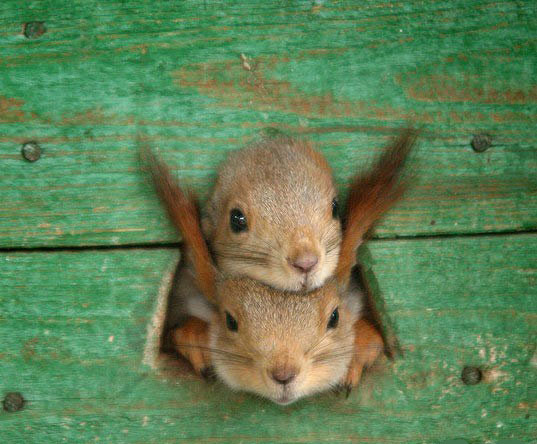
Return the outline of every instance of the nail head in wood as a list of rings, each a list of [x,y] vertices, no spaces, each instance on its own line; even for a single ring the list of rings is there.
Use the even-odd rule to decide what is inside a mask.
[[[31,22],[24,23],[23,28],[23,34],[26,38],[31,39],[36,39],[42,35],[46,32],[46,28],[44,22],[40,21],[35,21]]]
[[[10,412],[14,412],[18,411],[22,409],[25,401],[23,397],[20,393],[16,392],[7,393],[3,401],[3,407],[5,411]]]
[[[24,158],[30,162],[34,162],[38,160],[40,158],[41,154],[41,147],[35,142],[27,142],[23,144],[21,151]]]
[[[472,147],[474,151],[478,152],[482,152],[486,151],[490,147],[492,143],[492,139],[490,135],[484,134],[479,134],[474,136],[471,142]]]
[[[464,384],[469,385],[473,385],[478,384],[481,380],[483,375],[480,369],[476,367],[471,366],[467,366],[462,369],[461,378]]]

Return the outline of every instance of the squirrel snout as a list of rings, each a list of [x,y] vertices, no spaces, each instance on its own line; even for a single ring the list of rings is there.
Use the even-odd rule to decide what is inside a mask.
[[[317,265],[318,261],[318,256],[311,252],[305,252],[292,259],[288,260],[292,266],[300,272],[305,273],[309,272]]]
[[[270,375],[273,380],[279,384],[286,385],[293,381],[296,376],[298,372],[296,368],[285,366],[280,367],[276,367],[270,371]]]

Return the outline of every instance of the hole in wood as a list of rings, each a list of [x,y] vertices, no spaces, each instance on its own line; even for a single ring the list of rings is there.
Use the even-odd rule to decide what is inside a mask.
[[[352,279],[356,280],[363,292],[364,296],[364,318],[373,324],[381,334],[384,344],[384,354],[392,360],[399,351],[399,347],[397,339],[392,329],[385,325],[383,321],[386,317],[384,307],[384,302],[380,295],[376,279],[372,272],[359,264],[353,268]]]
[[[169,377],[173,376],[178,377],[196,377],[189,362],[176,352],[170,339],[170,329],[175,326],[170,315],[170,306],[172,303],[172,296],[176,288],[176,281],[177,273],[181,267],[181,258],[173,263],[169,269],[164,273],[157,295],[156,308],[147,329],[147,337],[143,362],[147,365],[156,370],[163,376]]]
[[[178,290],[178,274],[183,270],[180,259],[164,274],[158,293],[155,312],[148,327],[147,341],[144,356],[144,363],[150,366],[166,377],[177,377],[182,378],[187,377],[199,379],[190,362],[177,352],[171,334],[174,329],[184,324],[188,317],[184,309],[177,310],[177,304],[184,303],[177,298]],[[385,345],[384,354],[391,359],[400,351],[392,328],[386,327],[383,322],[386,318],[383,308],[384,304],[378,293],[378,287],[374,276],[371,271],[362,266],[358,265],[353,269],[352,277],[364,293],[364,318],[372,323],[381,334]],[[382,365],[377,362],[372,374],[382,369]]]

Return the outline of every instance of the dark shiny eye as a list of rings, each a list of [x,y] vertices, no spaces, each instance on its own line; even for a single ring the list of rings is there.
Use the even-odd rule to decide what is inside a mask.
[[[230,315],[226,310],[226,325],[228,329],[229,330],[234,332],[238,331],[238,323],[232,315]]]
[[[332,313],[328,322],[327,329],[333,329],[337,327],[339,320],[339,312],[337,307]]]
[[[230,227],[233,232],[237,233],[242,232],[248,230],[247,220],[245,215],[243,214],[241,210],[235,208],[230,211]]]
[[[338,219],[339,217],[339,204],[337,198],[334,198],[332,202],[332,216],[334,219]]]

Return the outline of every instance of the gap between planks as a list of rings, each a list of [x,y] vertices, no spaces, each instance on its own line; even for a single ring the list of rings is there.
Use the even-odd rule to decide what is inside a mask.
[[[0,253],[23,253],[46,252],[95,251],[105,250],[144,249],[150,250],[159,249],[177,249],[181,247],[182,242],[168,242],[166,243],[138,243],[115,245],[97,245],[75,246],[45,247],[47,246],[37,247],[22,247],[0,248]],[[490,232],[476,233],[461,233],[428,235],[406,235],[385,237],[373,238],[367,240],[367,242],[376,242],[414,240],[428,240],[456,238],[497,238],[537,234],[537,230],[522,230],[520,231]]]

